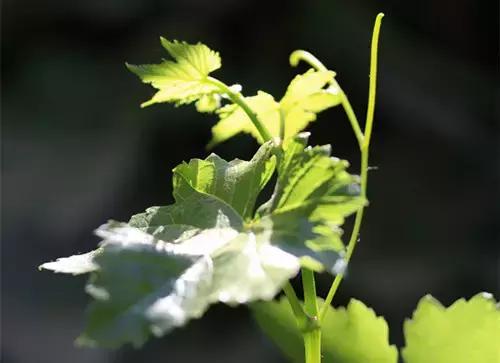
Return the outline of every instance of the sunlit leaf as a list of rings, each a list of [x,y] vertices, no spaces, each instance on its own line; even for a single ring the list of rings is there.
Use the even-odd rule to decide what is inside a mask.
[[[109,222],[95,232],[102,240],[99,253],[84,260],[93,268],[77,270],[75,256],[61,262],[55,266],[62,272],[92,272],[87,290],[95,299],[91,306],[86,330],[79,340],[79,344],[115,347],[127,343],[140,347],[151,334],[160,336],[200,316],[214,303],[221,302],[232,305],[272,299],[289,279],[294,277],[302,266],[318,271],[334,272],[342,258],[339,243],[338,224],[346,213],[343,208],[317,218],[318,205],[341,205],[337,199],[333,203],[331,198],[358,198],[357,194],[336,193],[347,183],[355,182],[350,178],[338,178],[336,174],[346,166],[330,158],[328,153],[321,151],[317,171],[308,163],[308,151],[300,138],[299,147],[291,146],[285,154],[278,156],[289,163],[280,168],[277,188],[268,208],[252,220],[255,201],[274,171],[276,147],[273,141],[264,144],[250,161],[235,160],[228,162],[213,154],[204,160],[195,159],[174,168],[174,205],[149,208],[146,212],[134,215],[128,223]],[[316,180],[307,179],[304,183],[295,168],[307,167],[314,171]],[[327,179],[336,184],[323,189],[314,182]]]
[[[177,194],[177,202],[171,205],[158,207],[150,207],[143,213],[132,216],[129,222],[132,226],[140,228],[152,234],[162,233],[161,227],[168,225],[179,225],[179,231],[183,232],[187,228],[181,226],[190,226],[194,228],[204,229],[218,227],[231,227],[235,229],[242,229],[243,220],[240,215],[230,206],[222,200],[214,196],[197,191],[188,184],[183,185],[185,193],[185,198],[180,198],[180,194]]]
[[[142,345],[150,334],[160,336],[194,318],[200,317],[212,303],[221,302],[232,305],[271,299],[279,292],[283,284],[297,273],[300,267],[298,258],[272,245],[269,240],[257,236],[252,232],[239,232],[230,228],[216,228],[202,230],[188,238],[172,243],[164,242],[138,229],[125,224],[111,223],[100,228],[96,233],[104,239],[102,253],[93,260],[100,267],[93,275],[87,290],[96,300],[91,305],[88,322],[85,332],[79,339],[80,344],[115,347],[125,343],[131,343],[136,346]]]
[[[75,275],[84,274],[95,271],[97,269],[97,265],[93,261],[95,256],[100,253],[100,249],[83,254],[75,255],[68,257],[63,258],[59,258],[55,261],[45,263],[39,266],[39,270],[40,269],[50,270],[56,273],[60,273],[71,274]]]
[[[119,243],[110,239],[103,247],[103,252],[93,260],[100,268],[91,278],[87,290],[95,299],[88,312],[88,318],[84,333],[80,337],[77,342],[82,345],[110,347],[117,347],[125,343],[131,343],[137,347],[142,345],[152,332],[164,331],[163,324],[168,320],[171,327],[183,324],[183,315],[188,313],[180,310],[186,310],[186,297],[195,289],[202,279],[197,279],[195,287],[186,277],[194,263],[193,258],[176,254],[170,249],[150,242],[150,237],[136,230],[128,239]],[[171,309],[163,315],[159,321],[149,315],[157,302],[170,297],[172,301]],[[196,313],[190,310],[189,315]],[[109,229],[107,235],[113,232]]]
[[[269,214],[273,215],[293,211],[314,224],[315,238],[309,240],[304,244],[309,248],[320,253],[323,257],[330,251],[341,252],[343,248],[341,237],[342,231],[340,227],[346,218],[367,203],[360,195],[358,178],[346,172],[348,163],[330,156],[330,146],[306,147],[308,134],[304,133],[298,135],[292,139],[281,158],[275,190],[271,199],[258,209],[258,214],[262,216]],[[343,265],[326,265],[328,270],[336,273],[342,271]]]
[[[258,302],[251,304],[252,313],[260,328],[269,339],[273,342],[288,359],[292,363],[304,363],[304,346],[303,339],[296,320],[290,305],[287,299],[283,297],[277,301],[262,302]]]
[[[215,94],[206,94],[202,96],[197,100],[195,104],[198,112],[207,113],[211,113],[217,110],[221,105],[221,97],[219,94],[213,93]]]
[[[200,98],[218,93],[218,87],[209,82],[207,78],[211,72],[221,67],[221,60],[219,54],[201,43],[193,44],[189,44],[185,42],[171,41],[161,37],[161,43],[174,60],[166,60],[159,64],[143,65],[133,65],[127,64],[127,67],[134,73],[139,76],[144,83],[148,83],[158,90],[156,94],[148,101],[142,104],[143,107],[156,103],[167,102],[174,102],[178,104],[189,103],[200,99]],[[208,108],[205,99],[197,106],[205,110]]]
[[[329,71],[315,71],[311,69],[304,74],[298,75],[291,81],[284,96],[280,101],[280,105],[285,117],[285,139],[288,139],[296,135],[307,127],[310,122],[316,120],[316,114],[328,108],[338,105],[340,102],[340,90],[336,87],[331,87],[325,88],[334,77],[334,73]]]
[[[193,159],[188,163],[183,163],[175,168],[173,180],[174,188],[173,194],[177,201],[182,201],[190,195],[193,189],[215,196],[221,199],[230,205],[243,217],[251,217],[257,196],[269,180],[274,170],[275,158],[271,156],[276,145],[271,141],[263,145],[249,162],[237,159],[227,162],[215,154],[212,154],[204,160],[198,159]]]
[[[246,97],[245,100],[268,130],[273,137],[280,137],[280,113],[284,119],[285,129],[284,139],[290,139],[306,128],[308,124],[316,119],[316,114],[328,108],[338,105],[340,101],[340,90],[334,86],[327,87],[333,78],[333,72],[310,70],[304,74],[295,76],[280,102],[276,102],[272,96],[262,91],[258,92],[257,96]],[[228,105],[218,110],[220,120],[212,129],[213,136],[209,146],[211,147],[232,137],[241,132],[249,133],[261,143],[263,142],[262,138],[246,113],[238,105]]]
[[[304,205],[312,205],[312,220],[318,220],[322,219],[331,223],[342,224],[344,217],[354,212],[364,205],[365,201],[358,196],[360,192],[357,178],[347,172],[348,162],[331,156],[331,148],[328,144],[324,146],[306,147],[308,134],[304,133],[297,136],[290,143],[284,155],[278,171],[278,179],[275,192],[273,196],[272,209],[276,211],[288,210],[298,208],[304,208]]]
[[[349,303],[347,308],[336,308],[330,307],[321,326],[323,363],[397,363],[397,349],[388,343],[388,329],[387,324],[383,318],[377,317],[373,310],[367,307],[360,301],[352,299]],[[263,302],[252,304],[255,318],[263,331],[280,349],[292,362],[300,363],[304,362],[304,351],[301,332],[298,327],[287,299],[283,298],[278,301],[272,302]],[[320,307],[323,301],[319,300]]]
[[[491,295],[487,294],[478,294],[468,301],[461,299],[446,308],[431,296],[427,296],[421,299],[411,320],[406,321],[404,327],[406,347],[401,351],[406,363],[447,363],[451,362],[456,363],[485,362],[500,363],[500,311]]]
[[[208,146],[210,148],[242,132],[249,133],[261,143],[263,143],[262,137],[251,121],[247,114],[237,104],[231,104],[220,108],[217,112],[220,119],[218,123],[212,128],[212,139]],[[259,119],[273,136],[279,136],[279,104],[274,100],[273,96],[260,90],[255,96],[246,97],[245,101],[248,105],[257,115]]]

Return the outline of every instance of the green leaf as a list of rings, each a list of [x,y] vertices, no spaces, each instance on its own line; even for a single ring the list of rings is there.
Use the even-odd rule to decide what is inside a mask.
[[[280,102],[280,106],[285,116],[285,140],[293,137],[306,128],[309,123],[316,120],[316,114],[327,109],[335,106],[340,103],[340,89],[336,86],[331,86],[325,89],[324,87],[329,84],[333,79],[334,73],[330,71],[316,71],[311,69],[304,74],[297,75],[290,83],[284,96]]]
[[[308,124],[316,119],[316,114],[328,108],[338,105],[340,101],[340,91],[336,85],[325,88],[333,78],[334,73],[329,71],[318,71],[310,70],[304,74],[295,76],[280,102],[276,102],[272,96],[262,91],[255,96],[248,97],[244,99],[266,127],[272,136],[280,137],[280,112],[283,116],[285,125],[285,140],[290,139],[306,128]],[[217,110],[220,120],[212,129],[213,136],[209,148],[228,139],[241,132],[249,133],[262,144],[263,140],[246,113],[238,105],[229,105]]]
[[[174,169],[174,205],[150,208],[145,212],[133,216],[128,224],[112,222],[95,231],[102,239],[101,252],[90,259],[93,273],[87,290],[96,299],[89,311],[88,325],[79,342],[87,345],[118,346],[127,342],[139,346],[152,334],[159,336],[202,315],[211,304],[221,302],[232,305],[272,299],[281,289],[285,282],[296,275],[302,265],[317,271],[332,270],[342,259],[329,234],[339,235],[334,226],[321,218],[311,219],[317,208],[308,196],[291,204],[282,203],[278,208],[270,208],[256,219],[243,221],[242,215],[252,216],[256,197],[273,174],[275,146],[271,141],[263,145],[250,161],[239,160],[227,162],[213,154],[205,160],[192,160]],[[304,188],[294,177],[290,172],[290,181]],[[301,154],[298,149],[297,156],[283,155],[291,160]],[[336,197],[335,193],[326,193],[326,197]],[[275,192],[277,202],[282,195]],[[312,188],[311,192],[318,194],[317,188]]]
[[[301,265],[315,271],[321,272],[326,271],[337,274],[339,267],[343,266],[342,260],[341,248],[337,248],[338,245],[333,245],[330,240],[324,244],[328,243],[327,247],[319,246],[317,241],[323,237],[318,229],[321,225],[317,222],[312,222],[307,218],[302,210],[293,210],[285,212],[267,215],[256,221],[250,226],[251,230],[255,233],[257,238],[267,240],[273,245],[300,259]]]
[[[50,270],[56,273],[63,273],[75,275],[84,274],[92,272],[97,269],[97,265],[93,261],[94,257],[101,252],[100,249],[99,249],[83,254],[75,255],[68,257],[63,258],[59,258],[55,261],[45,263],[39,266],[39,270],[40,269]]]
[[[304,343],[294,315],[288,300],[284,296],[277,301],[263,302],[257,302],[250,305],[254,317],[260,328],[264,333],[279,349],[291,362],[298,363],[304,363]]]
[[[211,113],[216,111],[221,105],[220,100],[221,102],[221,96],[218,94],[205,94],[195,103],[197,111],[203,113]]]
[[[249,133],[261,143],[264,142],[260,134],[251,121],[247,114],[237,104],[229,104],[216,111],[220,120],[212,129],[212,139],[207,147],[210,148],[242,132]],[[248,97],[244,99],[248,105],[257,115],[259,119],[273,136],[279,136],[279,120],[280,114],[279,105],[274,99],[272,95],[262,91],[258,91],[257,95]]]
[[[297,218],[301,217],[306,219],[312,223],[316,237],[305,241],[305,246],[311,250],[315,251],[317,257],[322,256],[319,260],[328,271],[336,273],[341,272],[344,266],[340,260],[334,258],[328,251],[334,251],[338,257],[344,248],[341,239],[342,231],[340,227],[346,217],[353,213],[366,204],[365,198],[361,198],[358,178],[346,172],[347,162],[330,156],[330,146],[306,147],[309,134],[303,133],[293,138],[282,156],[278,172],[278,178],[272,198],[258,209],[259,216],[293,213]]]
[[[214,196],[224,201],[245,218],[251,217],[253,213],[256,199],[258,195],[272,176],[275,165],[275,159],[272,154],[276,146],[272,140],[263,145],[250,161],[235,160],[228,162],[213,153],[204,160],[198,159],[193,159],[188,163],[183,163],[175,168],[173,180],[174,188],[174,196],[178,202],[188,197],[194,190]]]
[[[100,228],[96,233],[103,238],[103,252],[93,260],[100,268],[93,275],[87,290],[97,300],[91,305],[86,331],[79,339],[79,344],[113,347],[129,342],[136,346],[142,345],[151,333],[160,336],[194,318],[199,318],[212,303],[223,302],[230,305],[247,303],[251,301],[272,299],[280,290],[282,285],[297,273],[300,267],[299,259],[270,244],[268,240],[258,238],[251,232],[239,232],[230,228],[205,229],[189,238],[173,243],[167,243],[126,224],[111,223]]]
[[[352,299],[348,305],[347,309],[330,307],[321,327],[322,337],[322,354],[324,363],[397,363],[397,349],[388,343],[388,329],[387,324],[383,318],[377,317],[373,310],[367,307],[360,301]],[[263,302],[252,304],[254,315],[259,325],[264,332],[292,362],[303,362],[304,358],[303,343],[301,333],[296,323],[292,311],[285,297],[276,302]],[[319,300],[320,306],[323,301]]]
[[[243,224],[242,218],[233,208],[223,201],[215,196],[209,195],[195,190],[189,184],[185,183],[182,186],[183,195],[180,188],[176,194],[177,202],[173,205],[158,207],[150,207],[143,213],[137,214],[131,217],[129,224],[134,227],[140,228],[149,233],[155,235],[165,232],[163,227],[170,225],[175,225],[180,234],[191,228],[201,229],[214,228],[229,227],[240,230]],[[167,240],[171,240],[173,237],[163,237]],[[166,231],[171,234],[172,230]]]
[[[94,261],[100,268],[91,278],[87,291],[96,299],[90,306],[85,332],[78,338],[77,343],[89,346],[117,347],[124,343],[129,342],[138,347],[144,343],[151,333],[159,334],[173,327],[183,325],[188,309],[191,316],[202,313],[186,302],[185,296],[198,288],[202,280],[198,278],[194,283],[187,278],[192,270],[194,258],[176,253],[174,248],[164,244],[158,244],[148,235],[130,227],[117,224],[102,227],[96,232],[106,239],[101,254],[95,257]],[[166,299],[170,301],[171,309],[163,312],[160,320],[154,316],[155,306]]]
[[[326,362],[345,363],[396,363],[398,359],[398,353],[396,347],[389,344],[388,330],[388,326],[383,317],[378,317],[373,310],[365,305],[360,301],[352,298],[346,308],[329,308],[327,315],[326,315],[322,326],[324,350],[327,357]]]
[[[286,150],[278,172],[278,179],[273,197],[273,211],[281,211],[302,208],[306,205],[311,206],[311,219],[316,220],[324,220],[339,225],[343,223],[344,217],[353,213],[366,203],[360,196],[359,179],[347,173],[346,169],[349,165],[347,161],[332,157],[330,145],[311,147],[307,147],[308,133],[303,133],[293,139]]]
[[[143,103],[142,107],[148,106],[155,103],[168,102],[174,102],[178,104],[190,103],[197,100],[207,95],[212,95],[219,92],[219,88],[208,81],[209,74],[215,70],[221,67],[221,60],[219,54],[215,52],[203,44],[199,43],[193,45],[185,42],[171,41],[161,37],[161,42],[163,46],[176,61],[166,60],[159,64],[143,65],[133,65],[127,64],[127,68],[140,77],[144,83],[149,83],[159,91],[150,100]],[[197,106],[206,109],[205,101],[199,101],[202,103]]]
[[[483,293],[475,296],[468,301],[462,298],[447,308],[443,307],[438,301],[428,295],[421,299],[411,320],[407,320],[404,325],[406,347],[401,351],[406,363],[447,363],[451,362],[456,363],[483,362],[500,363],[500,311],[491,295]]]

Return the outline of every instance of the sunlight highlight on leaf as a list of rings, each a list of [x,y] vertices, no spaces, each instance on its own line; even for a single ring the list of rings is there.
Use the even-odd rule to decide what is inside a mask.
[[[158,90],[156,94],[148,101],[143,103],[142,107],[148,106],[155,103],[168,102],[173,102],[177,104],[186,104],[199,100],[204,96],[209,96],[214,97],[213,94],[218,92],[218,88],[206,80],[209,74],[221,67],[221,60],[219,54],[201,43],[193,44],[189,44],[185,42],[171,41],[161,37],[161,42],[163,46],[176,61],[166,60],[159,64],[141,65],[135,65],[127,64],[128,69],[136,74],[144,83],[148,83]],[[206,98],[197,105],[201,109],[206,110],[214,105],[207,105]]]

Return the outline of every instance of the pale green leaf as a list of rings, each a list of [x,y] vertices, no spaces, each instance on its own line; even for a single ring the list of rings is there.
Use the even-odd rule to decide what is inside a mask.
[[[249,133],[261,143],[263,143],[262,137],[251,121],[247,114],[237,104],[229,104],[219,109],[217,113],[220,119],[218,123],[212,128],[212,139],[208,146],[210,148],[242,132]],[[248,105],[257,115],[259,119],[273,136],[279,136],[279,104],[274,100],[273,96],[260,90],[255,96],[245,97],[245,101]]]
[[[364,199],[360,197],[359,179],[347,172],[348,162],[331,156],[331,149],[330,145],[311,147],[306,147],[309,134],[303,133],[293,139],[286,150],[278,172],[278,179],[272,201],[269,206],[273,212],[285,211],[300,208],[310,211],[309,217],[313,220],[323,220],[332,225],[341,225],[345,217],[355,212],[366,203]],[[309,210],[304,208],[310,206]]]
[[[221,105],[221,97],[219,94],[213,93],[215,94],[206,94],[202,96],[196,101],[195,105],[198,112],[207,113],[211,113],[216,111]]]
[[[340,104],[340,91],[338,87],[332,86],[325,88],[333,79],[334,73],[330,71],[315,71],[311,69],[304,74],[298,75],[291,81],[284,96],[280,102],[280,106],[284,114],[285,120],[285,140],[286,140],[296,135],[307,127],[310,122],[316,120],[316,114],[324,110]]]
[[[321,326],[323,363],[397,363],[397,349],[388,343],[388,329],[387,324],[383,318],[377,317],[373,310],[367,307],[360,301],[352,299],[348,305],[347,309],[330,307]],[[278,302],[264,302],[252,304],[254,315],[259,325],[264,332],[281,350],[292,362],[301,363],[305,360],[301,333],[296,323],[291,309],[287,300],[283,298]],[[320,299],[318,304],[323,305]]]
[[[421,299],[411,320],[406,321],[404,327],[406,347],[401,351],[406,363],[466,363],[477,362],[500,363],[500,311],[491,295],[483,293],[475,296],[468,301],[461,299],[446,308],[431,296],[427,296]]]
[[[164,233],[162,227],[169,225],[176,225],[177,230],[182,233],[189,229],[188,227],[201,229],[227,227],[231,227],[240,230],[243,223],[241,216],[230,206],[222,200],[214,196],[199,192],[186,183],[183,185],[184,195],[176,194],[177,201],[175,204],[167,206],[149,208],[143,213],[132,216],[129,222],[130,225],[144,230],[152,234]],[[166,237],[169,241],[172,237]]]
[[[218,93],[218,87],[214,85],[207,80],[208,74],[221,67],[221,60],[219,54],[201,43],[193,44],[189,44],[185,42],[171,41],[161,38],[162,45],[173,58],[175,60],[166,60],[159,64],[143,65],[133,65],[127,64],[127,67],[134,73],[140,77],[143,82],[148,83],[158,90],[151,100],[143,103],[142,106],[147,106],[155,103],[166,102],[174,102],[178,104],[189,103],[198,100],[204,96]]]
[[[395,346],[389,344],[388,325],[383,317],[378,317],[373,310],[365,305],[360,301],[355,299],[351,299],[346,309],[330,307],[322,324],[322,339],[326,358],[325,363],[331,362],[338,363],[396,363],[398,360],[398,352]]]
[[[298,258],[272,245],[270,241],[259,238],[252,232],[241,232],[228,228],[205,229],[191,237],[174,243],[165,242],[126,224],[111,223],[100,228],[96,233],[103,238],[103,252],[93,260],[100,268],[94,273],[87,290],[96,300],[90,307],[88,323],[84,334],[79,338],[79,344],[115,347],[125,343],[131,343],[136,346],[142,345],[151,333],[160,336],[194,318],[200,317],[212,303],[223,302],[231,305],[271,299],[278,293],[285,282],[297,274],[300,267]]]
[[[276,102],[272,96],[262,91],[258,92],[257,96],[246,97],[245,100],[274,138],[280,136],[280,113],[284,117],[285,129],[285,140],[290,139],[306,128],[308,124],[316,119],[316,114],[328,108],[338,105],[340,101],[340,90],[335,86],[328,86],[333,79],[334,73],[329,71],[318,71],[310,70],[304,74],[296,76],[289,85],[285,94],[280,102]],[[261,136],[245,112],[238,105],[228,105],[218,110],[220,120],[212,129],[213,136],[209,148],[232,137],[241,132],[249,133],[260,143],[264,142]]]
[[[293,210],[267,215],[258,220],[251,225],[251,230],[254,231],[258,239],[268,240],[273,245],[300,259],[301,265],[315,271],[321,272],[326,270],[331,273],[336,273],[339,267],[342,266],[342,244],[339,249],[337,245],[333,245],[331,240],[325,241],[325,246],[321,246],[318,242],[322,237],[320,229],[323,225],[318,222],[312,222],[307,218],[308,212],[301,209]]]
[[[39,266],[39,270],[40,269],[50,270],[56,273],[63,273],[76,275],[89,273],[94,271],[97,269],[97,265],[93,262],[93,258],[100,253],[100,249],[99,249],[83,254],[75,255],[68,257],[63,258],[59,258],[55,261],[45,263]]]
[[[257,302],[250,305],[254,317],[263,333],[271,340],[288,359],[292,363],[304,363],[304,342],[296,320],[290,305],[287,299],[283,297],[277,301],[261,302]]]
[[[164,321],[169,320],[171,328],[182,325],[185,321],[184,315],[187,310],[186,296],[201,283],[201,279],[195,281],[196,286],[186,277],[194,263],[194,258],[175,253],[173,248],[165,244],[159,245],[148,235],[137,230],[117,225],[102,227],[99,234],[106,238],[102,253],[95,257],[94,261],[100,268],[91,278],[87,290],[95,299],[88,312],[88,318],[85,330],[78,340],[79,344],[92,346],[96,345],[115,348],[125,343],[131,343],[137,347],[142,345],[148,338],[150,334],[162,331]],[[157,303],[171,297],[171,309],[163,314],[161,321],[150,316],[152,310]],[[190,309],[189,314],[193,316],[197,313],[197,309]],[[120,229],[118,237],[114,235],[115,229]]]
[[[173,194],[177,201],[181,201],[189,197],[193,189],[219,198],[227,203],[245,219],[252,216],[256,199],[259,194],[271,177],[275,166],[275,159],[272,154],[275,147],[274,143],[270,141],[263,145],[249,162],[237,159],[227,162],[215,154],[212,154],[204,160],[198,159],[193,159],[188,163],[183,163],[175,168],[173,180],[174,188]]]

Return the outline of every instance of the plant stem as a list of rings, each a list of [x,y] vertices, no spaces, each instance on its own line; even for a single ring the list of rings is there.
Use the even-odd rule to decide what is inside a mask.
[[[370,63],[370,76],[368,102],[365,127],[363,141],[361,145],[361,196],[366,199],[367,191],[368,171],[369,149],[373,125],[376,94],[377,68],[378,52],[378,43],[382,18],[385,14],[379,13],[376,19],[372,36]],[[353,230],[347,248],[345,259],[348,265],[357,244],[361,224],[364,212],[364,207],[361,207],[356,214]],[[320,322],[323,320],[337,290],[344,276],[341,272],[335,278],[329,291],[324,304],[319,315]]]
[[[283,109],[280,107],[279,111],[280,115],[280,126],[279,135],[281,143],[282,143],[285,138],[285,115]]]
[[[283,290],[289,302],[295,317],[299,326],[300,327],[305,326],[308,318],[290,282],[288,282],[283,286]]]
[[[304,308],[307,315],[313,320],[317,321],[318,315],[318,308],[315,283],[314,272],[306,268],[302,268],[302,277],[304,296]],[[305,363],[321,363],[321,331],[319,325],[315,325],[310,329],[303,332],[304,345],[305,349]]]
[[[334,78],[330,82],[330,84],[339,89],[340,98],[341,104],[347,116],[352,128],[358,143],[360,150],[363,143],[363,133],[360,128],[359,123],[350,103],[347,96]],[[290,56],[290,64],[293,66],[297,66],[300,60],[304,61],[310,65],[318,71],[328,71],[328,69],[324,66],[322,62],[317,59],[314,55],[307,51],[303,50],[295,50]]]
[[[264,142],[270,140],[272,137],[265,125],[260,121],[257,115],[250,107],[246,102],[242,94],[234,91],[224,83],[215,78],[211,77],[207,77],[207,81],[212,84],[216,86],[231,99],[231,101],[240,106],[243,110],[248,116],[255,127],[256,127]]]

